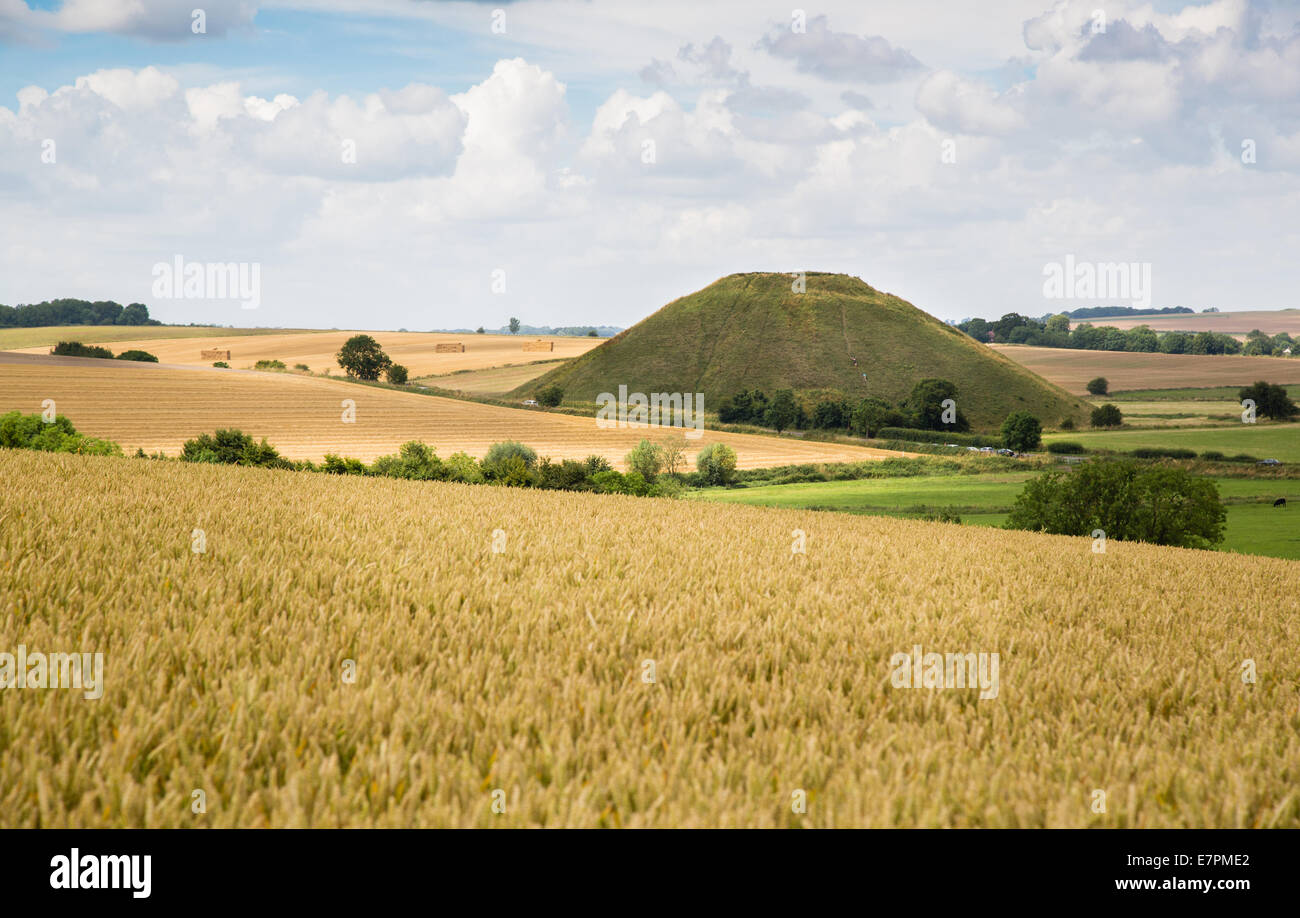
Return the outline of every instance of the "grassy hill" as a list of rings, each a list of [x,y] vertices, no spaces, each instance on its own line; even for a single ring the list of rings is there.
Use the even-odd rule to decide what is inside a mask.
[[[874,289],[860,279],[839,274],[807,274],[805,293],[793,293],[791,275],[775,273],[734,274],[673,302],[588,353],[515,390],[515,395],[526,396],[547,383],[563,387],[566,403],[591,403],[603,392],[617,393],[620,383],[633,392],[703,392],[706,410],[714,410],[722,399],[742,390],[791,388],[803,394],[835,390],[852,399],[873,395],[899,403],[919,379],[938,376],[957,383],[959,407],[977,429],[995,427],[1013,410],[1027,409],[1049,427],[1066,417],[1086,421],[1086,407],[1079,399],[899,298]]]

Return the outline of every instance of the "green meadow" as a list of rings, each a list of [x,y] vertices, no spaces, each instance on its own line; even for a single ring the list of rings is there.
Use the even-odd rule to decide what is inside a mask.
[[[1124,429],[1105,431],[1073,431],[1045,434],[1044,442],[1063,441],[1079,443],[1086,448],[1124,452],[1139,448],[1184,448],[1197,452],[1218,451],[1226,455],[1249,454],[1258,459],[1275,458],[1284,462],[1300,462],[1300,424],[1272,423],[1262,421],[1253,425],[1241,423],[1227,427],[1162,429],[1158,428]]]

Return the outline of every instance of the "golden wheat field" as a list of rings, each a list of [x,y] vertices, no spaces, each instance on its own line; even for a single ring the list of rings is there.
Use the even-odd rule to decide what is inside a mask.
[[[604,342],[602,338],[547,336],[539,340],[554,342],[553,352],[525,352],[522,345],[538,339],[534,336],[490,335],[376,331],[363,333],[373,336],[394,361],[407,367],[412,377],[578,356]],[[168,339],[147,338],[116,340],[111,347],[116,354],[136,347],[157,356],[162,364],[201,366],[211,366],[213,359],[200,356],[207,349],[230,349],[229,365],[234,368],[251,368],[257,361],[277,359],[291,367],[300,362],[319,374],[327,369],[342,374],[335,356],[349,337],[363,332],[349,331],[294,331],[252,335],[243,334],[241,330],[212,330],[224,334]],[[436,353],[436,344],[463,342],[465,351]],[[48,345],[13,349],[21,353],[48,354]]]
[[[1300,611],[1294,562],[1117,543],[1095,555],[1088,540],[870,517],[67,455],[0,451],[1,651],[103,653],[104,692],[96,701],[71,688],[0,690],[0,826],[1300,826]],[[997,697],[980,700],[975,689],[895,688],[891,658],[918,645],[928,652],[1000,654]],[[806,533],[806,554],[792,554],[794,529]],[[1255,684],[1242,681],[1244,660],[1255,665]]]
[[[594,418],[494,406],[292,374],[159,367],[129,362],[22,356],[0,364],[0,411],[40,412],[43,399],[54,399],[58,413],[68,416],[80,432],[117,441],[130,453],[140,448],[176,456],[185,440],[224,427],[234,427],[270,442],[289,458],[320,461],[327,452],[368,460],[395,452],[404,441],[422,440],[445,457],[459,450],[481,459],[493,442],[516,439],[534,448],[541,457],[580,459],[597,453],[621,468],[625,456],[642,438],[661,439],[669,436],[667,429],[599,429]],[[869,460],[903,454],[850,445],[707,431],[700,438],[685,441],[689,461],[707,444],[723,440],[737,452],[738,467],[749,468],[788,464]],[[344,423],[344,399],[355,402],[354,422]]]
[[[1232,385],[1248,385],[1260,379],[1275,383],[1300,383],[1300,359],[1231,355],[1185,355],[1099,351],[1012,345],[990,345],[998,352],[1035,373],[1075,394],[1085,394],[1087,381],[1098,376],[1106,376],[1111,391],[1160,388],[1209,387]]]

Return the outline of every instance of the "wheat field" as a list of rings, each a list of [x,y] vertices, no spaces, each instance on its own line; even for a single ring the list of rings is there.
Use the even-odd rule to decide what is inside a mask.
[[[1098,555],[1087,540],[869,517],[106,458],[0,451],[0,602],[0,651],[103,652],[104,697],[89,701],[76,689],[0,690],[0,826],[1300,826],[1300,664],[1296,562],[1115,543]],[[984,701],[973,690],[894,688],[890,657],[920,644],[928,651],[1000,653],[999,693]],[[793,530],[804,530],[806,553],[793,554]],[[1253,660],[1256,682],[1242,682],[1243,661]]]
[[[459,450],[481,459],[494,441],[520,440],[551,459],[581,459],[597,453],[621,469],[626,455],[642,438],[661,439],[671,436],[667,428],[599,429],[594,418],[495,406],[300,375],[202,369],[177,369],[120,361],[25,357],[8,364],[0,354],[0,411],[40,412],[43,400],[54,399],[58,413],[69,417],[80,432],[117,441],[130,453],[138,449],[176,456],[185,440],[226,426],[269,441],[289,458],[320,461],[327,452],[368,460],[396,452],[403,442],[418,439],[434,447],[443,458]],[[734,448],[740,469],[790,464],[872,460],[905,454],[851,445],[754,435],[712,432],[706,428],[701,437],[684,441],[689,461],[707,444],[722,441]],[[345,424],[343,400],[354,401],[354,420]]]
[[[291,331],[249,335],[243,330],[204,329],[217,332],[200,337],[113,339],[114,354],[131,349],[142,349],[158,357],[160,363],[184,366],[212,366],[212,359],[200,356],[204,349],[230,349],[230,367],[249,369],[258,361],[278,359],[291,367],[300,362],[319,374],[327,369],[336,374],[343,374],[335,357],[347,339],[362,332],[350,331]],[[524,344],[536,338],[527,336],[372,331],[363,333],[373,336],[394,361],[407,367],[412,377],[530,363],[539,360],[539,353],[523,351]],[[554,351],[545,353],[545,359],[577,357],[604,342],[602,338],[555,336],[541,339],[554,342]],[[462,342],[466,349],[459,353],[437,353],[436,344]],[[12,349],[20,353],[48,354],[48,345]],[[73,329],[63,337],[82,340]]]

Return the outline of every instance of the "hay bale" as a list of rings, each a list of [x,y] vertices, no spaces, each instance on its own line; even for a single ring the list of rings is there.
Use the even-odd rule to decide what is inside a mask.
[[[201,352],[201,358],[205,360],[223,360],[227,361],[231,359],[231,351],[228,349],[203,349]]]
[[[549,352],[553,351],[554,341],[548,341],[536,340],[529,342],[524,342],[523,347],[523,352]]]
[[[464,352],[465,348],[464,344],[460,342],[449,342],[447,343],[437,343],[435,346],[435,353],[459,353]]]

